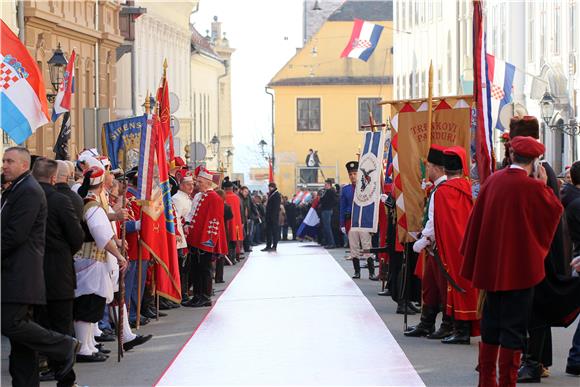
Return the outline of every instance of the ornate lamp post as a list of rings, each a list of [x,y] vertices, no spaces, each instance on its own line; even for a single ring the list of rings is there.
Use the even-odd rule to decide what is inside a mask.
[[[552,121],[554,114],[555,99],[547,90],[540,102],[541,113],[543,121],[550,130],[554,132],[560,132],[570,136],[570,145],[572,157],[572,161],[574,161],[576,154],[576,142],[577,138],[580,134],[580,126],[574,118],[570,119],[568,123],[559,122],[553,125]]]
[[[47,98],[49,102],[54,103],[56,94],[61,83],[64,75],[64,71],[68,62],[64,56],[63,52],[59,43],[56,50],[54,50],[52,57],[48,61],[50,79],[54,92],[55,93],[47,93]]]
[[[542,118],[547,126],[553,131],[559,131],[564,133],[572,137],[572,143],[574,139],[573,137],[580,134],[580,127],[578,123],[573,119],[570,120],[569,123],[563,123],[554,125],[551,121],[554,115],[554,110],[555,100],[553,96],[547,91],[546,91],[540,103],[541,112]]]

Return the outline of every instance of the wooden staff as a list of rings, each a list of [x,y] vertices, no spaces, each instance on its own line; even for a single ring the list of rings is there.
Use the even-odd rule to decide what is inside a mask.
[[[125,317],[123,312],[124,308],[123,308],[125,297],[125,290],[124,283],[125,273],[123,270],[119,270],[119,277],[118,284],[119,282],[118,301],[117,300],[118,308],[117,335],[118,347],[118,362],[120,362],[123,355],[123,322]],[[128,265],[126,243],[126,223],[124,220],[121,225],[121,241],[122,239],[121,253]],[[126,171],[127,161],[127,146],[124,135],[123,138],[124,147],[123,156],[123,170]],[[122,200],[122,210],[126,209],[126,195],[123,191]],[[126,192],[127,183],[126,174],[124,174],[123,179],[124,186]]]
[[[140,329],[140,316],[142,300],[142,245],[140,239],[138,242],[138,263],[137,261],[138,269],[137,267],[138,273],[138,285],[137,283],[138,289],[137,299],[136,322],[136,330]],[[148,116],[150,112],[150,94],[148,90],[145,102],[145,111]],[[140,214],[140,223],[142,220],[142,208]]]
[[[431,139],[432,132],[432,128],[433,106],[433,66],[431,60],[429,68],[428,91],[428,111],[427,134],[427,153],[431,145],[432,137]]]

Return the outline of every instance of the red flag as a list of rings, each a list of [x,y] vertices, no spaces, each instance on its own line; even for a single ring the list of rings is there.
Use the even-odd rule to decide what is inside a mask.
[[[142,208],[141,234],[143,246],[150,252],[157,265],[155,273],[156,293],[175,302],[181,302],[181,292],[178,259],[177,255],[175,229],[175,216],[171,199],[169,179],[169,169],[165,152],[165,143],[161,126],[159,119],[155,115],[151,135],[154,140],[151,145],[155,150],[159,176],[159,184],[155,185],[150,201]]]
[[[170,112],[169,91],[166,75],[166,69],[164,71],[156,97],[158,104],[160,125],[163,143],[169,142],[169,162],[172,167],[175,165],[174,144],[170,123],[171,119]],[[164,65],[166,68],[166,63]]]
[[[491,98],[490,93],[491,87],[488,76],[486,56],[486,35],[484,29],[484,24],[482,8],[482,0],[473,0],[473,38],[474,42],[473,46],[474,68],[474,98],[476,106],[477,120],[475,135],[476,145],[475,153],[479,175],[481,185],[495,170],[495,157],[493,151],[493,128],[491,128]]]
[[[273,167],[271,159],[269,159],[269,182],[272,183],[274,182],[274,176]]]

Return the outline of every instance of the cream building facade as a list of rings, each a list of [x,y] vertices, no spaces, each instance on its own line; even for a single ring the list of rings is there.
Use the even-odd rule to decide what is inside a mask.
[[[198,8],[199,0],[169,2],[159,1],[137,0],[129,7],[140,15],[135,19],[133,41],[135,58],[129,51],[120,56],[118,67],[121,80],[118,84],[119,103],[115,109],[119,117],[127,117],[144,113],[142,106],[149,92],[154,98],[163,73],[163,60],[167,60],[167,75],[169,91],[174,95],[171,99],[173,124],[175,155],[185,157],[185,147],[188,143],[192,126],[192,114],[190,96],[191,73],[190,68],[190,54],[191,36],[189,24],[190,15]],[[132,86],[132,72],[134,77]]]
[[[8,24],[24,28],[12,30],[23,33],[24,44],[38,64],[44,79],[47,93],[53,93],[47,62],[59,44],[67,59],[74,48],[77,54],[75,65],[75,93],[71,102],[71,137],[69,143],[69,154],[74,158],[83,148],[98,146],[100,141],[99,128],[101,124],[115,117],[114,110],[116,103],[116,49],[123,41],[119,31],[119,16],[120,4],[118,0],[102,1],[90,0],[74,1],[28,1],[20,3],[23,7],[23,17],[19,18],[15,11],[17,2],[7,2],[2,4],[2,13],[6,12]],[[55,124],[50,123],[40,128],[24,143],[33,154],[54,157],[53,147],[60,131],[61,118]],[[3,146],[10,145],[8,138],[4,135]],[[49,110],[53,109],[50,102]]]
[[[497,58],[513,64],[516,68],[513,90],[513,101],[524,106],[529,114],[538,117],[542,125],[541,136],[547,150],[545,156],[557,172],[579,158],[579,139],[549,128],[542,122],[539,104],[546,90],[555,97],[555,114],[551,124],[573,120],[579,121],[578,96],[580,92],[579,56],[580,48],[580,7],[577,0],[561,0],[515,1],[487,0],[484,4],[485,27],[487,35],[487,50]],[[434,71],[434,95],[473,94],[473,49],[472,26],[473,9],[471,0],[446,1],[394,0],[394,91],[396,99],[426,97],[429,61],[433,59]],[[501,133],[496,130],[494,147],[498,161],[503,157],[503,146],[499,140]]]
[[[205,159],[196,153],[195,147],[191,147],[188,153],[190,164],[196,164],[205,163],[209,169],[222,171],[225,176],[231,176],[234,170],[233,157],[234,152],[232,126],[231,85],[231,56],[235,50],[229,46],[229,42],[221,30],[221,24],[215,16],[210,30],[204,36],[192,26],[191,51],[191,83],[192,127],[189,143],[201,143],[207,151]]]

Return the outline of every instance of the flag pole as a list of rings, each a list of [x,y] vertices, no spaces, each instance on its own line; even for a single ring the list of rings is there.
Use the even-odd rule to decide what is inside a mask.
[[[433,105],[433,65],[431,60],[430,63],[429,69],[428,90],[428,111],[427,134],[427,141],[428,146],[427,149],[429,149],[431,145],[432,140],[431,135],[432,137],[432,127]]]
[[[137,283],[138,291],[137,297],[136,324],[136,330],[140,329],[140,316],[142,300],[142,245],[139,240],[138,247],[138,285]],[[145,104],[145,112],[147,116],[150,114],[150,94],[148,90],[146,97]],[[142,218],[142,209],[140,215],[140,222]],[[147,127],[144,128],[147,130]]]
[[[124,286],[125,272],[119,269],[119,276],[118,283],[119,287],[118,298],[118,335],[117,339],[118,343],[118,362],[120,362],[123,355],[123,319],[128,317],[123,314],[124,309],[123,307],[125,300],[125,288]],[[121,226],[121,242],[122,240],[121,253],[128,265],[126,243],[126,223],[123,219]],[[122,209],[126,209],[126,200],[127,178],[124,173],[123,180],[124,191],[122,197]],[[122,164],[123,162],[123,170],[126,171],[127,161],[127,145],[125,141],[125,137],[122,135],[124,147]]]
[[[156,312],[156,321],[160,320],[159,319],[159,302],[160,304],[159,296],[160,298],[157,288],[156,284],[155,283],[155,290]],[[162,85],[163,84],[166,78],[167,63],[167,59],[165,57],[163,65],[163,75],[162,79],[163,79]],[[159,115],[159,99],[157,98],[155,102],[154,109],[154,115]],[[158,263],[154,266],[155,276],[153,277],[156,277],[156,273],[158,269]],[[159,139],[156,140],[159,141]]]

